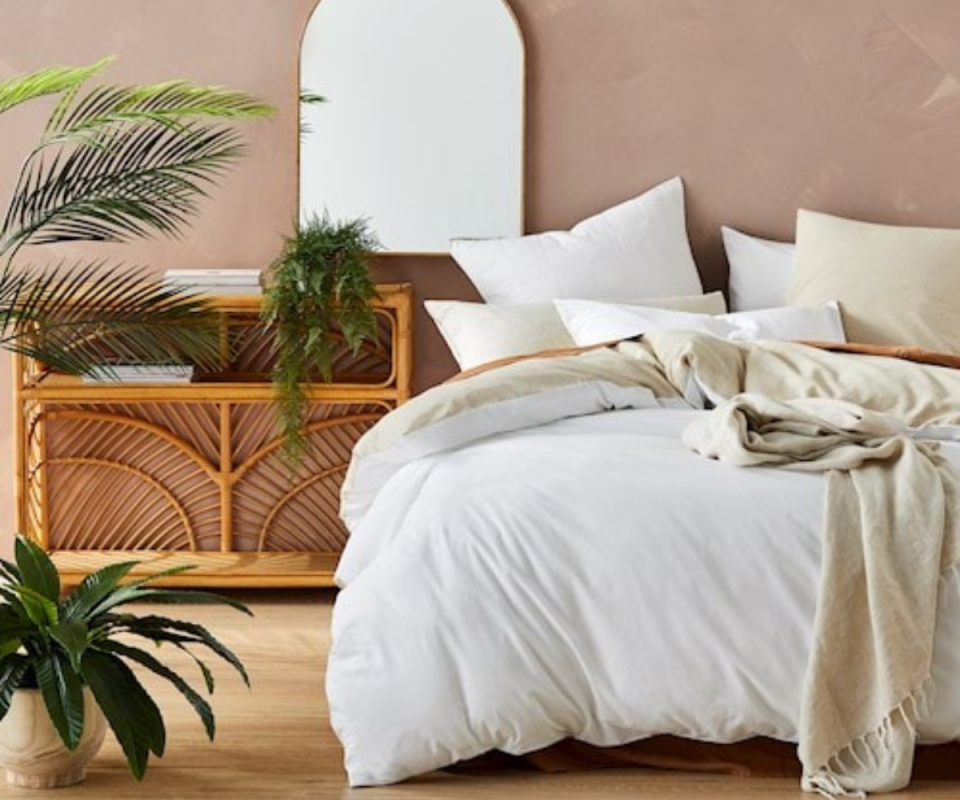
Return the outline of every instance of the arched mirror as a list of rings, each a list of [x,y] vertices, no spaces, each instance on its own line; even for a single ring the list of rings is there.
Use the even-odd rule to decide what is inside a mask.
[[[305,32],[301,54],[301,87],[326,99],[323,103],[301,105],[300,211],[304,214],[329,212],[335,218],[368,218],[387,252],[446,252],[450,238],[511,236],[522,233],[524,50],[520,32],[506,0],[320,0]]]

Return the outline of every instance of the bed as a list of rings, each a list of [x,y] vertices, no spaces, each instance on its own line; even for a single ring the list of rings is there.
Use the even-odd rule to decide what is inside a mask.
[[[801,747],[810,730],[810,668],[824,641],[820,619],[834,507],[829,474],[780,467],[738,466],[696,450],[689,434],[745,395],[788,404],[815,398],[879,413],[930,458],[939,480],[870,519],[885,521],[916,508],[921,542],[957,526],[960,455],[960,232],[875,223],[957,226],[953,193],[939,176],[955,161],[956,147],[942,145],[958,119],[944,48],[955,7],[896,3],[737,3],[636,3],[599,11],[571,2],[567,13],[585,25],[596,15],[619,18],[592,41],[616,38],[624,47],[595,47],[598,74],[576,74],[578,60],[538,62],[531,100],[533,125],[531,225],[559,228],[614,197],[623,202],[566,230],[511,241],[453,243],[453,254],[464,273],[454,292],[444,270],[413,272],[420,298],[443,297],[419,315],[417,358],[430,375],[451,359],[428,326],[431,316],[463,373],[389,416],[357,449],[344,489],[342,511],[352,535],[340,566],[327,685],[333,725],[343,744],[349,782],[355,786],[394,782],[495,751],[525,755],[570,739],[605,748],[671,735],[687,741],[729,743],[761,736]],[[955,569],[935,573],[931,629],[914,641],[929,657],[927,680],[889,706],[864,733],[893,746],[960,741],[960,610]],[[850,750],[877,781],[805,781],[804,788],[831,796],[904,786],[910,764],[889,772],[880,746]],[[534,21],[554,45],[575,27],[546,11]],[[678,171],[687,178],[689,195],[672,179],[628,201],[622,197]],[[833,593],[833,607],[860,602],[853,589]],[[709,289],[723,289],[734,307],[715,309]],[[720,228],[729,223],[782,240],[761,239]],[[568,104],[584,111],[573,126],[560,125]],[[649,46],[634,53],[620,38],[636,34]],[[583,159],[584,142],[603,148],[605,158]],[[914,588],[909,563],[899,562],[903,586]],[[850,696],[858,696],[861,672],[851,669]],[[868,223],[803,210],[838,212]],[[651,47],[659,58],[635,65]],[[940,509],[943,531],[927,518]]]
[[[465,371],[388,415],[357,443],[343,487],[340,512],[351,534],[336,576],[340,588],[326,682],[332,718],[352,785],[386,784],[493,752],[531,753],[568,739],[606,748],[664,735],[721,744],[759,737],[798,743],[803,788],[830,798],[903,788],[911,781],[916,739],[936,743],[960,739],[960,608],[960,231],[880,225],[799,210],[794,252],[777,290],[784,306],[753,308],[749,280],[739,280],[741,311],[698,313],[715,302],[701,288],[685,233],[683,182],[675,178],[570,229],[507,240],[454,244],[454,254],[488,302],[427,305]],[[731,275],[743,277],[744,265],[731,253]],[[636,275],[635,260],[656,280]]]
[[[344,745],[351,784],[364,785],[396,781],[494,750],[517,754],[535,751],[569,737],[605,748],[663,734],[714,742],[733,742],[759,735],[795,743],[817,600],[824,511],[824,476],[772,469],[745,469],[699,456],[680,439],[693,422],[710,413],[685,369],[656,372],[612,360],[614,349],[596,349],[577,355],[539,357],[485,370],[420,397],[358,449],[342,507],[353,533],[337,577],[344,589],[337,602],[328,677],[332,722]],[[752,359],[741,388],[771,396],[782,378],[770,364],[790,360],[789,396],[810,385],[820,397],[837,391],[832,374],[854,384],[845,396],[917,419],[935,439],[955,471],[960,467],[960,371],[882,356],[828,353],[796,343],[724,343]],[[934,743],[960,739],[960,595],[955,586],[942,593],[932,672],[936,702],[918,726],[922,741]],[[711,335],[650,333],[660,363],[686,364],[690,336],[718,344]],[[712,397],[729,390],[713,377]],[[536,390],[521,390],[530,375],[536,375]]]

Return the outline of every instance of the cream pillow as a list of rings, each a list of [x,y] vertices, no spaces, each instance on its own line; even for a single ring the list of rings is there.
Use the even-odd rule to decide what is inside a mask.
[[[454,301],[426,301],[424,305],[436,324],[459,366],[463,370],[501,359],[551,350],[575,347],[576,344],[567,331],[553,303],[513,304],[490,304]],[[714,315],[723,314],[727,310],[722,292],[714,292],[706,295],[638,300],[635,305]]]
[[[841,305],[848,340],[857,343],[915,346],[947,353],[960,353],[960,230],[899,227],[864,223],[802,210],[798,216],[797,252],[788,300],[794,306],[815,306],[836,299]]]
[[[549,302],[558,298],[586,298],[590,299],[675,296],[701,294],[702,286],[687,237],[683,185],[680,178],[674,178],[638,196],[579,223],[569,231],[554,231],[521,237],[481,240],[458,239],[451,242],[451,254],[488,303],[518,304]]]

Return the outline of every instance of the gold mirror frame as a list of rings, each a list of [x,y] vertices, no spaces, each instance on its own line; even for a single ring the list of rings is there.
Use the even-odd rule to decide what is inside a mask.
[[[526,161],[527,127],[527,73],[526,64],[527,54],[525,37],[518,18],[509,0],[489,0],[499,3],[506,11],[514,26],[520,51],[520,99],[519,132],[519,171],[517,187],[518,195],[517,199],[519,220],[515,230],[499,234],[506,237],[525,234],[527,165]],[[297,110],[296,145],[297,194],[296,203],[298,218],[303,214],[301,185],[302,181],[302,155],[303,137],[300,130],[303,115],[299,96],[302,90],[303,48],[306,37],[314,17],[324,0],[315,0],[307,16],[300,35],[296,72],[297,78],[294,90],[294,106]],[[385,249],[378,252],[377,256],[419,256],[434,257],[447,255],[449,250],[403,250]],[[459,235],[470,235],[466,232]]]

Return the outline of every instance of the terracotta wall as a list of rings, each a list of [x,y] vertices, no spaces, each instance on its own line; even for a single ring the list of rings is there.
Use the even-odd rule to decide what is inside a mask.
[[[792,238],[798,206],[881,222],[960,227],[960,3],[950,0],[555,0],[510,0],[526,36],[528,73],[526,223],[530,231],[564,227],[674,175],[683,175],[687,188],[688,229],[707,288],[725,288],[726,271],[719,231],[723,223],[773,238]],[[473,289],[454,266],[444,259],[428,266],[398,259],[391,271],[411,278],[436,297],[472,296]],[[425,386],[448,375],[453,363],[423,314],[418,324],[418,380]]]
[[[950,0],[550,0],[511,0],[526,36],[528,57],[527,225],[531,231],[566,225],[677,173],[687,181],[689,224],[696,253],[708,286],[722,286],[725,274],[717,227],[725,222],[770,236],[792,237],[794,213],[800,205],[877,220],[960,227],[960,3]],[[294,214],[296,129],[294,92],[298,37],[313,0],[0,0],[0,77],[54,62],[84,62],[114,52],[122,58],[110,74],[118,80],[158,80],[178,76],[244,87],[278,106],[277,119],[251,129],[249,158],[226,182],[187,239],[118,252],[117,257],[158,267],[261,267],[271,259]],[[421,296],[474,297],[473,289],[448,259],[382,258],[377,271],[385,280],[413,279]],[[35,137],[38,115],[26,109],[0,118],[0,198],[12,182],[17,160]],[[422,388],[450,373],[451,362],[422,313],[418,318],[417,384]],[[0,531],[12,525],[11,441],[9,425],[0,429]],[[10,420],[8,364],[0,362],[0,419]]]
[[[563,227],[679,173],[687,185],[688,229],[707,288],[724,288],[727,274],[718,228],[725,223],[774,238],[793,238],[796,209],[801,206],[881,222],[960,227],[960,4],[949,0],[600,0],[511,0],[527,40],[528,102],[526,221],[529,231]],[[468,296],[473,287],[444,259],[427,267],[400,259],[394,267],[436,297]],[[419,380],[426,385],[447,375],[452,363],[428,322],[420,316],[418,331]]]
[[[687,182],[689,226],[700,268],[713,286],[723,281],[725,272],[717,229],[723,222],[775,237],[792,237],[798,205],[883,221],[960,227],[960,2],[946,0],[513,0],[528,36],[530,79],[527,220],[531,230],[565,224],[678,172]]]

